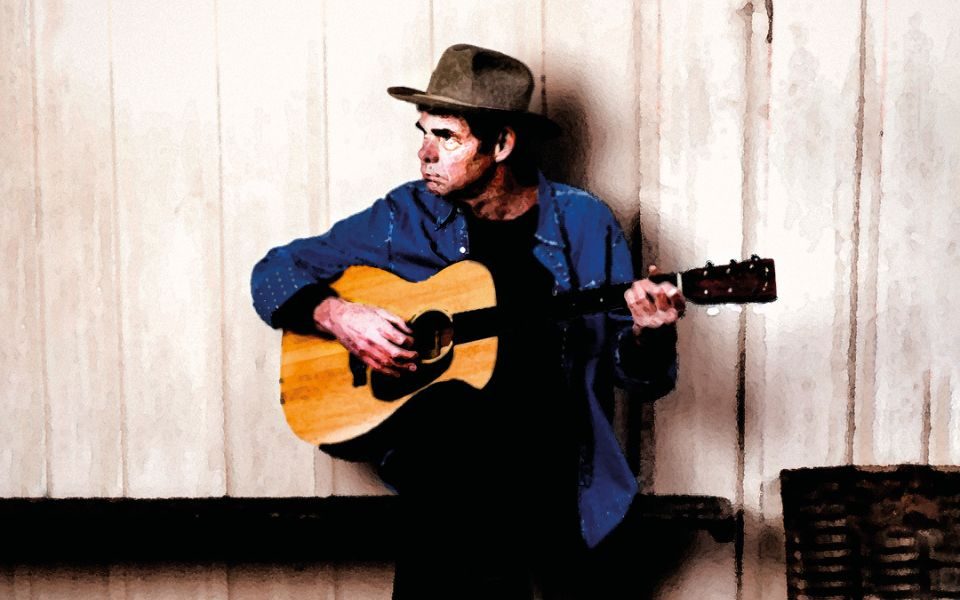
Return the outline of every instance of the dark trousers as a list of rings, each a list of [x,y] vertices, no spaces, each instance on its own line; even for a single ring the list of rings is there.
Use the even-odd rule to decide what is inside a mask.
[[[428,503],[411,503],[406,513],[406,534],[397,560],[393,599],[401,600],[434,598],[530,600],[536,588],[544,600],[619,600],[640,597],[643,562],[639,554],[640,542],[634,521],[639,511],[629,512],[626,521],[595,548],[587,549],[577,529],[561,528],[504,532],[502,527],[487,527],[490,512],[465,524],[463,515],[437,520],[445,511],[431,511]]]
[[[323,449],[338,457],[377,463],[382,479],[398,491],[402,508],[393,598],[400,600],[439,598],[529,599],[535,585],[546,598],[604,598],[597,594],[597,575],[605,570],[604,548],[588,552],[581,536],[577,508],[576,448],[569,450],[561,442],[571,434],[542,414],[526,414],[511,406],[498,406],[486,395],[457,381],[436,385],[401,408],[392,418],[361,439]]]

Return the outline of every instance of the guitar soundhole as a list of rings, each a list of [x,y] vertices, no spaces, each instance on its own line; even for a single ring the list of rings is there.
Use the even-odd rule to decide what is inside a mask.
[[[447,315],[439,311],[427,311],[413,318],[408,326],[413,330],[414,346],[420,357],[417,370],[411,373],[404,373],[398,377],[393,377],[374,372],[370,377],[371,390],[375,398],[388,402],[405,397],[427,386],[440,376],[449,368],[453,358],[453,328],[452,319]]]
[[[428,364],[434,362],[442,357],[452,347],[454,335],[452,319],[446,314],[440,311],[432,310],[418,315],[410,322],[410,326],[413,331],[414,348],[419,355],[421,363]]]

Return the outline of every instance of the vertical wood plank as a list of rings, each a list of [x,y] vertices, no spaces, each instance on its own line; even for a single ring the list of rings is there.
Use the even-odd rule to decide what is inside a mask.
[[[956,236],[960,218],[960,206],[957,201],[960,121],[958,117],[960,73],[955,66],[960,44],[954,33],[960,24],[960,7],[950,2],[929,2],[920,4],[890,3],[884,6],[883,25],[885,32],[882,99],[883,112],[877,244],[878,255],[877,276],[875,362],[872,375],[875,397],[870,426],[871,445],[864,453],[879,463],[922,462],[949,462],[958,455],[950,435],[949,419],[952,375],[960,350],[956,336],[944,334],[957,328],[957,317],[943,305],[958,292],[957,276],[960,272]]]
[[[109,9],[108,2],[57,2],[37,2],[38,165],[43,210],[41,254],[44,258],[44,322],[49,342],[45,344],[48,395],[50,399],[49,493],[54,496],[116,496],[122,493],[121,444],[120,354],[114,243],[115,229],[112,113],[110,76]]]
[[[120,247],[122,332],[123,338],[127,494],[134,497],[223,495],[225,489],[223,433],[221,311],[221,217],[218,152],[215,24],[213,2],[155,2],[114,4],[113,41]]]
[[[957,420],[960,415],[960,389],[956,388],[960,380],[960,369],[954,366],[937,362],[948,357],[952,359],[955,366],[960,358],[960,352],[949,348],[945,356],[939,357],[931,371],[931,375],[928,382],[931,406],[930,413],[930,435],[928,463],[938,465],[956,465],[960,463],[960,428],[956,427]]]
[[[224,295],[225,399],[229,494],[241,496],[302,496],[314,494],[314,449],[296,438],[287,427],[279,402],[279,335],[260,321],[251,307],[249,284],[251,267],[271,247],[315,233],[314,219],[325,185],[323,134],[323,72],[322,5],[287,1],[266,5],[258,1],[219,3],[219,63],[223,159]],[[324,459],[328,471],[320,493],[330,493],[329,459]]]
[[[338,568],[336,586],[336,600],[350,600],[354,599],[375,600],[387,600],[391,598],[392,588],[393,569],[391,565],[385,564],[358,564],[345,565]]]
[[[661,1],[657,0],[636,3],[636,26],[637,94],[639,138],[639,153],[637,167],[639,189],[637,213],[626,234],[631,238],[635,264],[640,257],[644,264],[661,264],[659,249],[660,216],[657,208],[660,204],[661,185],[660,180],[661,89],[662,66]],[[639,406],[626,404],[629,428],[627,437],[629,450],[637,453],[637,474],[641,491],[645,493],[653,493],[656,461],[655,404],[645,403]]]
[[[125,566],[112,569],[111,578],[116,581],[122,590],[124,600],[154,600],[158,598],[173,600],[228,600],[229,596],[227,570],[225,566],[219,564],[209,565],[170,564],[151,566]]]
[[[741,571],[739,586],[739,598],[757,600],[784,596],[784,568],[782,555],[783,539],[779,518],[769,521],[765,512],[771,487],[766,480],[763,446],[764,436],[763,423],[766,404],[764,381],[765,366],[768,356],[766,345],[766,314],[751,306],[743,316],[744,383],[743,398],[743,473],[740,494],[740,504],[743,511],[742,548],[739,558]],[[770,126],[771,75],[773,47],[772,41],[772,4],[755,3],[744,8],[742,15],[747,21],[750,35],[746,69],[748,92],[744,155],[744,254],[754,252],[768,254],[774,250],[760,245],[761,231],[768,202]]]
[[[610,1],[593,0],[564,6],[544,4],[544,64],[547,113],[563,127],[564,134],[548,147],[544,169],[547,175],[589,190],[609,205],[626,229],[636,213],[639,190],[638,81],[634,25],[635,3],[624,0]]]
[[[0,585],[0,589],[3,593],[3,598],[9,598],[13,600],[31,600],[34,580],[33,574],[30,568],[18,565],[10,565],[4,567],[4,576]]]
[[[0,277],[4,283],[0,288],[0,306],[4,306],[7,316],[0,321],[0,372],[2,376],[0,393],[0,469],[5,474],[0,480],[0,496],[34,496],[46,493],[45,470],[45,421],[42,352],[44,342],[41,319],[42,300],[38,264],[38,199],[36,195],[35,144],[35,107],[32,29],[32,17],[29,3],[15,0],[3,0],[0,4],[0,150],[0,197],[5,202],[4,218],[0,220]]]
[[[15,569],[11,566],[4,565],[0,567],[0,597],[5,598],[15,599]]]
[[[231,567],[228,574],[224,566],[155,565],[150,566],[100,567],[70,567],[56,566],[16,567],[0,573],[0,592],[3,598],[22,600],[51,600],[74,598],[95,598],[107,600],[124,600],[166,598],[172,600],[240,600],[266,598],[278,600],[298,598],[329,600],[336,598],[388,598],[392,573],[387,567],[378,564],[364,571],[355,565],[346,569],[343,583],[336,584],[333,567],[328,565],[288,566],[267,565],[239,566]]]
[[[8,580],[9,584],[8,590],[9,594],[7,597],[17,600],[29,600],[33,592],[34,578],[30,569],[23,566],[13,566],[9,568]]]
[[[647,264],[660,264],[659,246],[660,216],[657,209],[661,204],[660,153],[662,118],[662,64],[661,1],[640,2],[637,7],[636,34],[638,38],[636,61],[638,65],[638,99],[639,155],[637,159],[639,190],[638,230],[630,233],[640,234],[640,239],[633,238],[634,244],[640,242],[641,248],[634,248],[635,254],[638,249]],[[647,461],[652,468],[653,462]]]
[[[109,569],[105,567],[56,567],[39,566],[35,567],[16,567],[17,582],[16,591],[13,595],[2,597],[28,600],[67,600],[79,598],[96,598],[106,600],[123,600],[122,587],[111,578]]]
[[[433,67],[430,55],[430,2],[424,0],[402,3],[378,0],[365,3],[362,12],[347,3],[328,2],[325,22],[327,78],[326,92],[329,187],[322,219],[322,228],[365,207],[401,183],[419,177],[417,157],[419,134],[413,126],[417,118],[414,105],[393,99],[385,91],[388,86],[401,85],[424,89]],[[384,487],[366,466],[336,461],[334,465],[334,493],[339,494],[383,493]]]
[[[229,600],[259,600],[265,598],[272,600],[298,600],[303,599],[326,600],[335,600],[335,568],[329,565],[309,565],[305,567],[281,565],[262,565],[238,566],[229,567]]]
[[[692,268],[710,260],[718,262],[741,257],[745,111],[747,98],[745,62],[749,31],[739,10],[740,3],[660,2],[658,19],[659,145],[657,188],[650,192],[651,205],[643,214],[657,213],[657,220],[640,224],[645,236],[652,236],[660,268],[671,270]],[[737,401],[739,312],[691,307],[679,325],[680,375],[675,393],[655,402],[655,442],[654,490],[659,493],[700,493],[737,499],[739,454]],[[715,546],[701,544],[693,548],[686,575],[659,595],[663,598],[701,597],[733,598],[737,592],[733,545]]]
[[[744,598],[765,598],[785,593],[784,546],[780,522],[779,473],[782,468],[840,464],[848,460],[848,413],[853,356],[851,341],[856,240],[854,235],[858,189],[861,70],[861,2],[851,0],[826,6],[813,1],[776,5],[773,22],[769,85],[767,198],[758,217],[756,237],[761,251],[777,259],[778,301],[758,309],[753,330],[761,335],[749,339],[749,374],[747,463],[744,494],[749,526],[745,548]]]
[[[433,67],[430,54],[430,3],[425,0],[397,3],[386,0],[375,0],[365,4],[363,12],[343,3],[331,2],[327,5],[326,33],[327,37],[327,107],[329,174],[328,225],[365,207],[397,185],[419,177],[417,155],[419,134],[414,127],[416,113],[414,105],[391,98],[386,93],[387,86],[402,85],[424,89]]]
[[[856,319],[857,327],[854,420],[853,459],[854,464],[875,464],[875,454],[873,448],[873,427],[876,405],[877,331],[877,312],[880,228],[879,223],[882,194],[882,164],[885,90],[886,82],[886,40],[887,36],[885,0],[865,0],[862,7],[863,33],[863,91],[864,101],[863,118],[861,186],[858,215],[860,228],[857,274],[857,290],[858,302]]]
[[[18,600],[52,600],[82,598],[94,598],[106,600],[153,600],[159,598],[174,600],[224,600],[236,598],[282,598],[287,597],[334,598],[325,591],[331,589],[329,584],[324,585],[322,581],[308,582],[307,572],[293,569],[282,569],[269,572],[259,571],[261,578],[255,585],[239,586],[240,590],[257,588],[257,595],[249,595],[242,591],[236,596],[228,595],[226,571],[222,566],[167,565],[163,566],[88,567],[74,566],[22,566],[10,568],[6,576],[0,575],[0,597]],[[301,581],[301,595],[276,595],[277,584],[289,585]],[[278,576],[278,581],[261,579],[266,576]]]
[[[741,243],[742,160],[745,101],[745,27],[732,4],[706,6],[691,2],[663,4],[661,18],[662,67],[661,82],[660,192],[656,209],[660,219],[657,241],[662,269],[692,268],[709,259],[719,262],[740,255]],[[731,498],[735,495],[737,454],[736,383],[738,312],[726,310],[711,317],[712,311],[692,306],[680,326],[680,377],[677,392],[656,402],[656,488],[658,492],[705,493]],[[709,455],[709,462],[694,458]]]
[[[942,461],[947,464],[960,465],[960,428],[955,425],[960,422],[960,368],[955,368],[950,371],[945,384],[941,384],[940,400],[941,406],[946,405],[946,411],[942,407],[940,410],[948,414],[938,416],[937,434],[946,438],[949,459]],[[930,461],[935,464],[940,462],[939,456],[933,456]],[[941,433],[943,428],[947,429],[946,433]]]
[[[775,478],[781,469],[807,465],[832,465],[844,462],[846,451],[851,272],[857,142],[860,37],[860,4],[854,0],[825,7],[813,1],[782,7],[774,21],[770,108],[769,193],[765,218],[760,224],[759,243],[777,258],[778,301],[764,308],[766,327],[765,381],[755,401],[763,403],[763,450],[767,465],[764,472]]]

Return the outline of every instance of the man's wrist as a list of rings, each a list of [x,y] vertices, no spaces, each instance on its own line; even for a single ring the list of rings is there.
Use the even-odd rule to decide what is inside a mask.
[[[335,315],[337,311],[345,302],[337,296],[329,296],[316,305],[313,312],[313,320],[316,327],[321,333],[332,333],[332,328],[335,321]]]

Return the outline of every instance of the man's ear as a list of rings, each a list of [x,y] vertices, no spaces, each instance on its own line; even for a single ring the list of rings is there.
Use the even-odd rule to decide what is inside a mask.
[[[507,126],[502,129],[498,136],[497,142],[494,148],[494,156],[495,162],[501,163],[508,158],[514,149],[516,142],[516,131],[511,127]]]

